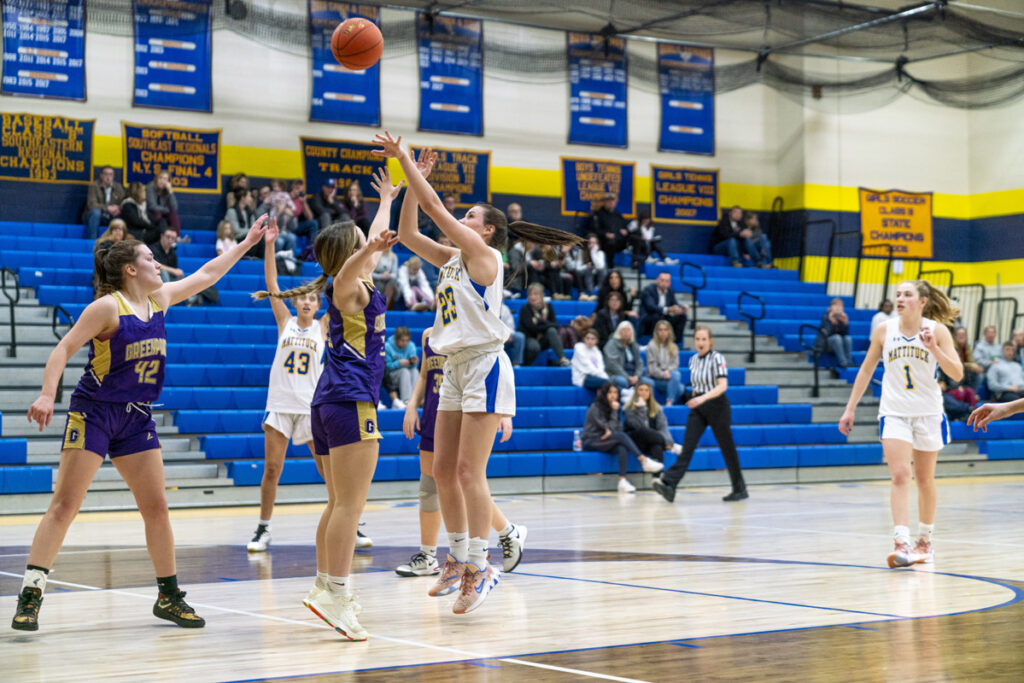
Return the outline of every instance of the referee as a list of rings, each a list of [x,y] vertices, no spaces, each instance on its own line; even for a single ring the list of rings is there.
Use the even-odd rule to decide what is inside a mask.
[[[738,455],[731,432],[731,408],[726,392],[728,386],[726,360],[721,354],[713,350],[711,330],[705,326],[697,326],[694,335],[694,342],[697,355],[690,357],[689,364],[693,394],[686,404],[690,409],[681,453],[673,465],[652,481],[653,489],[670,502],[674,501],[677,484],[685,475],[699,440],[710,425],[728,469],[733,491],[722,499],[728,502],[739,501],[749,497],[741,471]]]

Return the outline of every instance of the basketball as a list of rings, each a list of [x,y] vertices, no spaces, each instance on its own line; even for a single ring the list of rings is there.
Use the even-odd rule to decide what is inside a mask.
[[[381,32],[374,22],[364,18],[353,17],[338,25],[332,36],[331,45],[334,57],[344,67],[351,70],[361,70],[369,68],[378,62],[381,56],[383,47],[383,41]]]

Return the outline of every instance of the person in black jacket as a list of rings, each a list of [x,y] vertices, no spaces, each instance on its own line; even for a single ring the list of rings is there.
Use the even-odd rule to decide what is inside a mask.
[[[635,291],[632,291],[627,287],[620,271],[616,270],[611,270],[606,275],[599,288],[595,308],[595,312],[606,306],[606,300],[611,291],[618,291],[622,297],[623,303],[623,311],[629,316],[634,318],[638,315],[633,309],[633,300],[635,296]]]
[[[130,234],[133,238],[146,244],[156,241],[160,237],[161,229],[166,223],[153,224],[148,216],[146,202],[146,190],[144,185],[138,182],[134,182],[129,185],[127,196],[121,205],[121,217],[124,221]]]
[[[570,366],[570,362],[565,356],[562,342],[559,333],[559,327],[552,307],[544,301],[544,287],[539,283],[534,283],[528,287],[527,304],[522,307],[519,313],[519,329],[526,337],[524,364],[530,366],[544,348],[551,348],[559,360],[559,364],[564,367]]]
[[[620,292],[614,291],[609,294],[606,301],[607,305],[596,313],[592,327],[599,336],[599,344],[602,350],[621,322],[628,319],[627,315],[623,309],[623,298]]]
[[[641,334],[651,334],[656,323],[661,320],[667,320],[672,327],[676,339],[683,339],[689,308],[686,304],[681,305],[677,302],[675,294],[671,287],[671,275],[667,272],[663,272],[658,275],[655,283],[649,285],[642,291],[640,310]]]
[[[607,193],[593,210],[589,218],[586,232],[592,232],[598,236],[602,249],[606,255],[608,267],[614,267],[614,256],[625,249],[628,245],[628,224],[625,218],[616,210],[617,198],[614,193]]]
[[[626,478],[628,458],[631,454],[642,462],[647,458],[640,450],[632,439],[623,431],[620,416],[619,389],[613,382],[607,382],[597,389],[595,400],[587,410],[582,435],[582,444],[584,449],[614,454],[617,458],[619,481],[617,490],[621,493],[634,493],[636,489]]]
[[[834,298],[831,302],[829,309],[823,314],[820,324],[821,339],[826,340],[829,348],[835,357],[838,369],[844,369],[853,365],[852,352],[852,338],[849,333],[849,319],[844,310],[844,304],[841,298]]]
[[[743,224],[743,208],[734,205],[722,218],[716,226],[712,234],[711,254],[728,255],[733,267],[742,267],[740,254],[741,244],[744,251],[754,262],[758,266],[762,265],[762,259],[758,247],[752,239],[752,231]]]
[[[344,220],[349,220],[349,215],[343,203],[336,193],[336,179],[328,178],[324,183],[320,192],[310,197],[308,204],[313,216],[318,220],[321,231],[332,223]]]

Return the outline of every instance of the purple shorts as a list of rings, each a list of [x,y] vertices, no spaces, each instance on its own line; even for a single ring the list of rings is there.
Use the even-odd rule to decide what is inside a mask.
[[[315,451],[318,456],[329,455],[330,449],[368,440],[378,440],[382,438],[378,428],[376,406],[367,400],[341,403],[328,403],[311,406],[311,424]]]
[[[108,403],[72,397],[66,422],[62,449],[77,449],[93,452],[104,458],[107,454],[112,458],[160,448],[160,444],[150,409],[143,404],[131,403]]]

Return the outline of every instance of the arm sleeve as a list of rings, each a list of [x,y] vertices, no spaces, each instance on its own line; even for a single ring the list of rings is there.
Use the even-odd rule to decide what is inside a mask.
[[[603,352],[606,369],[606,371],[610,376],[614,375],[625,376],[625,372],[622,366],[622,360],[623,354],[619,347],[615,344],[616,339],[610,339],[604,348]]]

